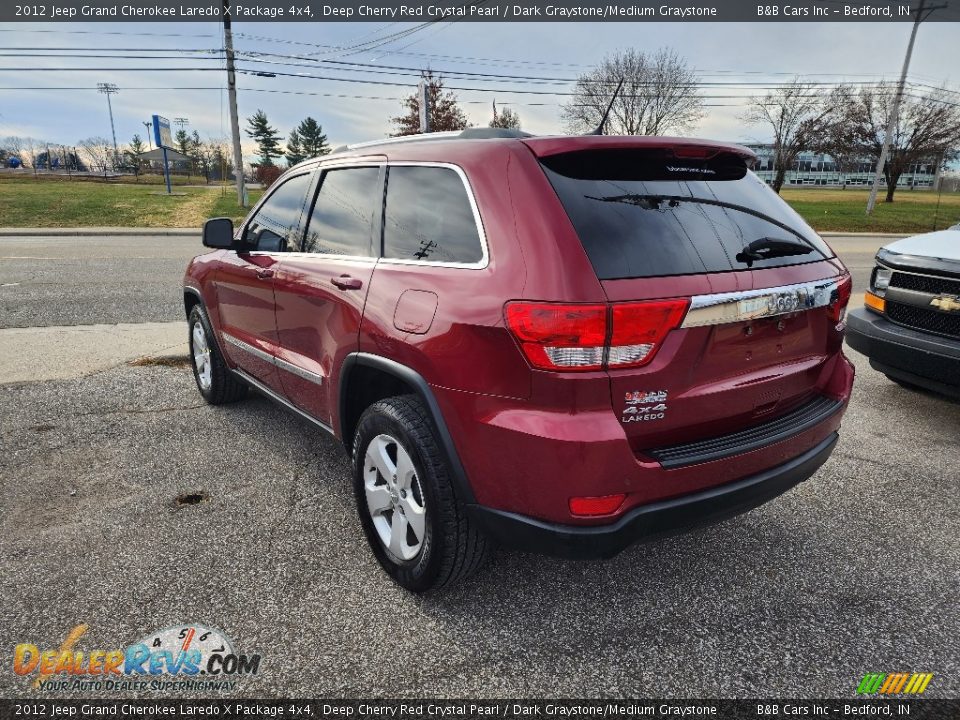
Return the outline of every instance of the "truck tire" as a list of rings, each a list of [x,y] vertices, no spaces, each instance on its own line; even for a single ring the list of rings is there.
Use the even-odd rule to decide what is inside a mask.
[[[191,310],[188,318],[190,359],[198,389],[206,402],[212,405],[224,404],[242,399],[247,393],[248,387],[229,370],[219,350],[208,318],[201,304],[197,303]]]

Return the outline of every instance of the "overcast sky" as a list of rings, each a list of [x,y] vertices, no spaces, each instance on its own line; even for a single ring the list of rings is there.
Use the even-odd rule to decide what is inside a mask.
[[[439,23],[366,51],[341,49],[380,41],[415,26],[403,23],[239,23],[234,26],[237,51],[309,56],[319,59],[373,64],[567,79],[575,77],[613,50],[630,47],[648,51],[671,46],[697,70],[703,80],[714,82],[779,82],[796,73],[821,81],[896,79],[911,29],[907,23],[848,24],[614,23]],[[176,68],[221,66],[186,50],[214,50],[223,46],[220,23],[97,23],[10,25],[0,31],[0,138],[17,134],[69,145],[89,136],[111,136],[106,98],[95,91],[97,82],[114,82],[121,90],[112,98],[118,143],[127,144],[135,132],[145,137],[144,123],[154,113],[187,119],[203,138],[230,134],[223,71],[188,71]],[[319,120],[333,145],[385,137],[390,131],[389,118],[401,112],[400,98],[411,92],[407,87],[296,77],[261,78],[238,74],[240,124],[260,107],[284,136],[307,114]],[[539,134],[562,132],[559,111],[563,96],[516,94],[515,89],[570,92],[573,83],[449,80],[448,86],[491,88],[494,92],[457,91],[473,124],[488,124],[492,99],[519,112],[524,129]],[[911,81],[960,89],[960,36],[958,23],[928,23],[921,27],[910,71]],[[739,97],[705,99],[707,115],[691,135],[741,142],[770,139],[767,128],[747,126],[739,119],[749,88],[725,86],[704,90],[704,94]],[[267,71],[320,75],[329,78],[415,84],[415,77],[344,71],[342,66],[271,56],[272,61],[311,64],[308,68],[238,62],[238,66]],[[166,49],[163,60],[27,57],[25,53],[52,52],[66,47],[96,55],[106,49]],[[94,71],[26,71],[42,68],[107,68]],[[244,135],[246,154],[253,149]]]

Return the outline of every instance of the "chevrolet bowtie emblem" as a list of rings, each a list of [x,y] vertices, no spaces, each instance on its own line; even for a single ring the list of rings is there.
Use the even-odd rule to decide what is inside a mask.
[[[955,312],[960,311],[960,296],[944,294],[931,300],[930,305],[935,307],[944,312]]]

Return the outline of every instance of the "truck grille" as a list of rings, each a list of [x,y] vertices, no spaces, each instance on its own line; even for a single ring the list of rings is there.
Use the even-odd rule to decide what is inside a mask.
[[[891,287],[939,295],[944,293],[960,295],[960,279],[956,279],[899,272],[894,272],[890,282]]]
[[[886,315],[893,322],[909,327],[937,334],[956,338],[960,337],[960,314],[950,314],[897,302],[887,301],[886,306]]]

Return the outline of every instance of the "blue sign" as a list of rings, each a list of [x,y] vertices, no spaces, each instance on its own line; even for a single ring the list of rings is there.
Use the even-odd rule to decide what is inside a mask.
[[[170,123],[168,119],[164,117],[154,114],[152,118],[154,137],[154,144],[159,148],[165,148],[172,149],[174,146],[170,128]]]

